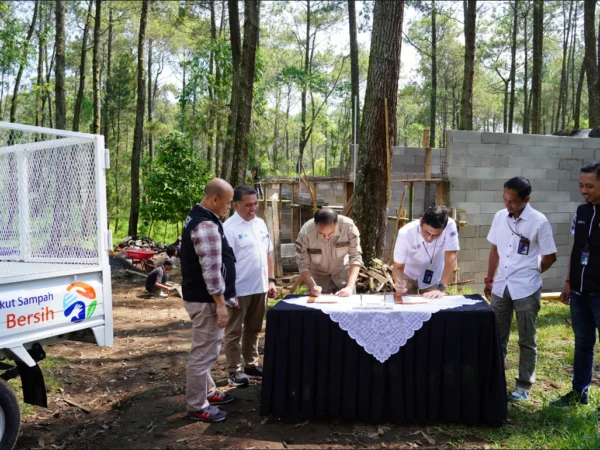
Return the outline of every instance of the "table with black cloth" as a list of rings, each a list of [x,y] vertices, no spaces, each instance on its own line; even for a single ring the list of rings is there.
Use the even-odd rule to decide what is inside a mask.
[[[382,364],[369,354],[321,310],[281,301],[267,312],[266,333],[261,401],[261,416],[270,415],[287,420],[334,419],[386,422],[458,422],[471,425],[482,424],[500,425],[507,416],[507,400],[505,375],[494,313],[485,301],[436,312],[399,351]],[[483,300],[478,294],[467,298]]]

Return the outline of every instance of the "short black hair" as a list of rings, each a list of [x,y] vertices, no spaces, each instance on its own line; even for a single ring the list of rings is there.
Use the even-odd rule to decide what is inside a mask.
[[[441,206],[430,206],[425,212],[422,217],[423,223],[437,229],[442,229],[446,227],[448,222],[448,211],[445,207]]]
[[[247,185],[240,185],[235,189],[233,199],[234,202],[240,202],[245,195],[257,195],[257,193],[255,189]]]
[[[521,200],[525,200],[532,192],[532,188],[529,180],[523,177],[518,176],[510,179],[504,184],[504,188],[512,190],[516,192]]]
[[[321,208],[315,212],[314,219],[315,224],[329,224],[338,222],[338,213],[333,210],[329,208]]]
[[[581,173],[596,173],[596,177],[600,180],[600,162],[596,161],[595,162],[588,164],[580,168]]]
[[[174,264],[172,259],[168,258],[162,262],[163,267],[164,266],[168,265],[169,266],[174,267]]]
[[[174,245],[169,245],[166,250],[166,253],[169,258],[172,258],[177,252],[177,247]]]

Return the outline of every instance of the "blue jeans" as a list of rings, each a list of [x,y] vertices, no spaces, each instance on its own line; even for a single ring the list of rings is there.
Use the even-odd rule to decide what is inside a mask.
[[[585,294],[581,295],[571,291],[570,300],[570,307],[575,338],[574,367],[574,374],[572,382],[574,391],[588,393],[592,378],[594,351],[597,330],[600,330],[600,296]]]

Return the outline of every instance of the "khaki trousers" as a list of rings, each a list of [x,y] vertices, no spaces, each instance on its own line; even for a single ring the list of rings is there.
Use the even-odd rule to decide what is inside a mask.
[[[241,357],[243,357],[245,367],[258,365],[258,335],[262,328],[267,301],[267,293],[260,293],[247,296],[243,296],[237,297],[239,308],[229,308],[229,321],[225,331],[224,342],[227,365],[229,373],[241,370]],[[241,352],[240,349],[240,337],[241,339]]]
[[[192,322],[192,337],[191,348],[188,360],[186,383],[186,399],[188,411],[198,411],[210,405],[207,398],[216,393],[216,386],[211,375],[211,370],[217,360],[220,350],[223,333],[223,329],[217,328],[216,303],[184,302],[184,306],[189,315]]]
[[[425,289],[419,290],[418,285],[418,281],[410,278],[403,274],[399,277],[406,282],[407,293],[401,295],[416,295],[420,293],[425,293],[433,290],[437,290],[437,286],[432,286]]]

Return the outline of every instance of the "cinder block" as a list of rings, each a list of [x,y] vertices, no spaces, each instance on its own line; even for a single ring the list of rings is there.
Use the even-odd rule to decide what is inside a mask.
[[[550,214],[546,214],[546,216],[551,223],[570,223],[571,219],[569,213],[548,213]]]
[[[493,156],[483,155],[481,158],[481,167],[508,168],[508,156]]]
[[[424,156],[425,150],[422,148],[410,147],[406,147],[405,150],[405,154],[408,156]]]
[[[560,234],[556,234],[552,237],[554,238],[555,245],[559,246],[560,245],[568,245],[570,244],[570,240],[568,235]]]
[[[478,237],[485,238],[487,241],[487,237],[491,228],[491,226],[479,226],[478,229]],[[498,210],[504,209],[504,205],[502,203],[502,205]],[[495,213],[497,212],[496,210]]]
[[[581,168],[582,164],[582,160],[580,159],[576,159],[573,158],[569,159],[561,159],[559,166],[560,169],[568,170]]]
[[[467,144],[467,155],[496,155],[496,144]]]
[[[472,238],[477,237],[477,233],[478,229],[477,227],[467,226],[466,227],[462,227],[459,232],[459,236],[461,240],[461,243],[463,238]]]
[[[558,191],[559,189],[559,185],[560,181],[556,180],[538,180],[533,187],[533,189],[542,191],[546,191],[547,193],[550,191]]]
[[[522,151],[522,156],[527,157],[546,157],[548,154],[548,150],[546,147],[538,146],[523,146]]]
[[[470,167],[466,169],[466,175],[468,178],[485,179],[490,179],[494,177],[494,169],[488,167],[482,168],[484,167],[478,168]]]
[[[405,155],[405,147],[394,147],[392,148],[393,152],[393,156],[401,156]]]
[[[583,147],[586,148],[600,149],[600,138],[585,138],[587,139],[583,139]]]
[[[489,255],[490,251],[489,248],[485,249],[478,249],[477,252],[477,261],[485,261],[487,258],[489,261]],[[491,244],[488,244],[488,247],[492,247],[491,246]]]
[[[509,179],[518,176],[522,176],[522,169],[519,167],[514,167],[512,168],[494,168],[494,178],[502,180],[502,184]]]
[[[573,189],[577,187],[577,184],[570,180],[559,180],[559,186],[558,190],[563,191],[570,191],[575,190]]]
[[[454,167],[482,167],[482,155],[454,155],[452,165]]]
[[[482,141],[481,136],[481,132],[468,131],[458,130],[454,130],[452,133],[452,143],[458,142],[471,143],[481,143]]]
[[[481,212],[482,213],[486,213],[490,214],[491,213],[495,214],[498,211],[504,208],[504,204],[501,202],[490,202],[488,203],[482,203],[480,208]]]
[[[579,182],[581,175],[581,170],[579,169],[571,169],[570,173],[570,177],[571,181]]]
[[[503,190],[498,190],[493,192],[494,196],[493,197],[493,201],[500,203],[501,201],[503,204]]]
[[[532,205],[535,209],[544,214],[550,213],[554,213],[558,212],[558,204],[554,202],[536,202],[535,205]]]
[[[571,158],[572,156],[572,150],[571,148],[561,147],[552,147],[547,149],[547,151],[548,157],[553,158]]]
[[[473,261],[477,261],[477,250],[475,249],[461,249],[459,252],[458,257],[461,266],[467,262]]]
[[[449,152],[452,157],[455,155],[463,155],[467,154],[467,143],[458,142],[452,142],[448,144]]]
[[[521,156],[523,147],[519,145],[509,145],[497,144],[496,147],[496,155],[501,156]]]
[[[600,161],[600,149],[596,150],[595,151],[595,161]],[[599,138],[598,140],[600,140]]]
[[[550,191],[546,192],[546,200],[550,202],[569,202],[570,200],[570,196],[569,192],[562,191],[558,191],[552,192],[553,191]]]
[[[584,146],[584,141],[588,139],[581,138],[569,137],[560,137],[559,143],[560,142],[560,147],[569,147],[574,149],[577,148],[583,148]]]
[[[476,202],[480,203],[485,202],[492,202],[493,200],[493,192],[489,191],[468,191],[466,194],[467,202]]]
[[[594,149],[576,148],[572,149],[572,154],[573,158],[577,159],[581,159],[585,161],[586,162],[590,162],[594,159],[595,155],[595,153]]]
[[[481,137],[482,143],[487,144],[509,144],[509,134],[503,133],[499,133],[483,132]]]
[[[550,136],[539,135],[535,135],[535,145],[537,146],[552,147],[560,147],[560,137]]]
[[[494,214],[471,214],[468,218],[469,225],[491,225],[491,224],[493,220]]]
[[[499,192],[503,191],[503,187],[505,182],[511,177],[501,179],[495,176],[495,179],[483,180],[481,182],[481,190],[486,191],[494,191]],[[497,170],[502,170],[500,169],[494,169]]]
[[[480,180],[466,178],[466,168],[456,169],[464,171],[461,177],[455,177],[450,174],[450,169],[449,170],[449,176],[451,179],[451,193],[454,189],[464,191],[479,190],[482,185]],[[456,168],[451,168],[452,169]]]
[[[568,235],[570,236],[571,227],[571,223],[573,219],[574,215],[574,212],[570,214],[570,221],[567,223],[563,223],[557,224],[556,231],[557,234]]]
[[[465,191],[451,190],[450,195],[450,201],[451,203],[462,202],[467,202],[466,197],[467,191]]]
[[[449,179],[453,179],[456,178],[461,179],[466,178],[467,174],[467,168],[449,167],[448,170],[448,175]]]
[[[512,134],[509,134],[509,144],[514,145],[522,146],[535,145],[535,135]]]
[[[480,203],[474,202],[457,202],[452,205],[458,210],[463,210],[468,214],[479,214],[480,212]]]
[[[536,190],[535,187],[530,196],[532,202],[537,202],[546,201],[546,192],[544,191]]]
[[[523,170],[523,176],[528,179],[532,181],[535,180],[545,180],[547,176],[547,173],[548,169],[525,169],[527,170]]]
[[[559,169],[559,159],[550,159],[546,157],[542,158],[542,157],[535,158],[531,157],[509,157],[509,167],[520,167],[523,169],[533,169],[537,168],[552,169]]]
[[[546,174],[547,178],[547,179],[556,180],[569,180],[572,173],[568,170],[556,169],[548,169]]]

